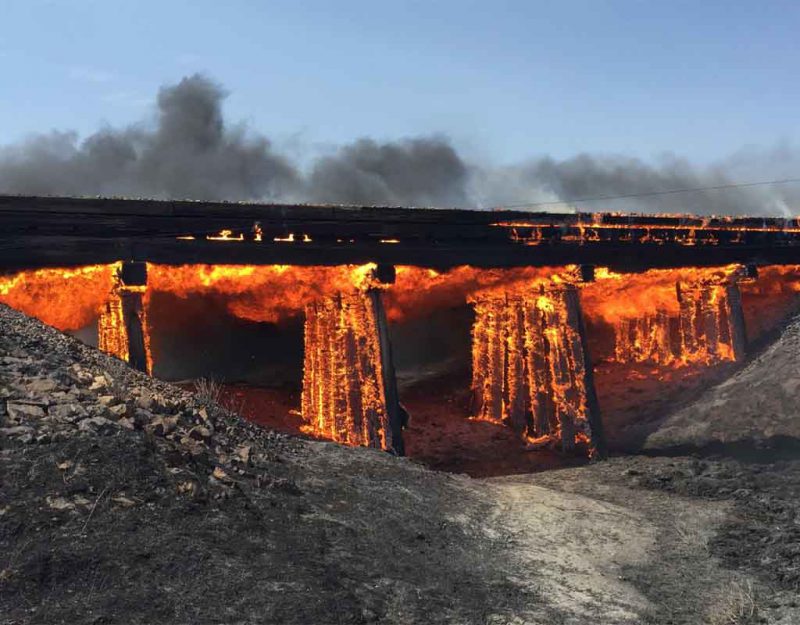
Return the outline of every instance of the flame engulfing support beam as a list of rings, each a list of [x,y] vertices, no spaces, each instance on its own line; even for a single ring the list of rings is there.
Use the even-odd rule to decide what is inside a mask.
[[[378,338],[380,353],[380,370],[383,380],[384,398],[391,435],[391,449],[398,455],[405,455],[402,433],[403,421],[401,415],[398,392],[387,319],[380,289],[368,289],[367,294],[372,304]]]
[[[101,350],[111,354],[129,363],[131,367],[147,373],[151,371],[151,365],[144,299],[147,280],[146,264],[136,262],[124,263],[116,277],[109,299],[101,311],[98,323],[98,345]]]
[[[679,282],[676,286],[677,311],[671,315],[666,311],[661,310],[634,318],[622,318],[615,324],[615,358],[618,362],[697,363],[709,364],[726,360],[741,361],[746,357],[747,341],[740,291],[736,281],[736,274],[719,281]]]
[[[565,293],[565,301],[567,308],[568,323],[577,331],[579,340],[579,349],[575,353],[583,359],[583,384],[585,395],[585,404],[586,416],[590,429],[590,438],[596,459],[603,459],[607,458],[607,445],[594,380],[594,370],[589,351],[586,330],[578,290],[569,286]]]
[[[304,334],[305,352],[301,411],[308,431],[322,437],[346,444],[380,448],[402,454],[403,449],[397,389],[381,292],[375,289],[322,299],[307,305]]]
[[[742,305],[741,294],[738,285],[735,281],[731,281],[726,288],[728,311],[728,321],[731,345],[733,352],[734,359],[738,362],[743,361],[747,354],[748,343],[744,315]]]
[[[573,450],[576,439],[589,441],[596,457],[605,457],[606,447],[577,289],[572,286],[555,286],[537,293],[525,294],[492,293],[477,295],[471,300],[475,307],[476,318],[473,327],[473,382],[474,414],[478,418],[496,422],[505,422],[526,437],[535,441],[559,439],[563,450]]]

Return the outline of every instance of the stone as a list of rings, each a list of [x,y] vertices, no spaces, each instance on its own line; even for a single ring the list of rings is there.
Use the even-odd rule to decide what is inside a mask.
[[[46,499],[48,505],[51,509],[60,511],[69,510],[74,510],[75,505],[64,498],[60,497],[55,497],[47,496]]]
[[[152,410],[155,403],[153,394],[147,389],[142,387],[138,387],[138,396],[136,399],[136,405],[141,408],[147,410]]]
[[[212,473],[212,477],[218,480],[222,480],[226,481],[230,479],[228,475],[221,467],[217,466],[214,469]]]
[[[145,431],[156,436],[165,436],[171,433],[176,429],[177,423],[177,417],[156,417],[144,426]]]
[[[45,410],[39,405],[14,402],[9,401],[6,405],[6,409],[10,417],[15,420],[20,420],[28,418],[40,418],[45,416]]]
[[[106,434],[114,431],[115,427],[115,423],[103,417],[97,416],[95,417],[91,417],[81,420],[78,425],[78,430],[86,432],[96,432],[99,434]]]
[[[53,405],[48,408],[48,414],[57,418],[63,421],[67,421],[74,422],[89,415],[87,411],[80,403],[65,403]]]
[[[106,377],[106,375],[99,375],[94,377],[92,382],[88,390],[98,390],[107,388],[110,384],[109,378]]]
[[[118,420],[117,424],[123,428],[129,430],[135,430],[135,424],[133,420],[127,417],[123,417]]]
[[[128,407],[124,403],[111,406],[108,409],[108,413],[113,417],[118,419],[123,417],[127,415],[128,411]]]
[[[131,507],[136,505],[136,502],[122,495],[118,495],[110,498],[112,501],[123,507]]]
[[[236,448],[235,453],[236,459],[245,464],[249,464],[251,450],[251,446],[247,445],[243,445]]]
[[[115,403],[116,399],[113,395],[100,395],[97,399],[98,403],[104,406],[110,406]]]
[[[188,434],[189,437],[195,440],[202,441],[207,441],[211,438],[212,434],[211,429],[200,426],[196,426],[191,428]]]
[[[24,443],[28,443],[34,440],[35,434],[34,428],[27,426],[13,426],[15,427],[4,428],[0,428],[0,437],[6,437],[18,440]]]
[[[94,379],[93,374],[82,367],[79,364],[75,363],[69,369],[72,378],[79,382],[84,384],[91,383]]]
[[[47,393],[54,390],[59,386],[55,380],[48,378],[42,378],[38,379],[34,379],[26,384],[28,391],[35,393]]]

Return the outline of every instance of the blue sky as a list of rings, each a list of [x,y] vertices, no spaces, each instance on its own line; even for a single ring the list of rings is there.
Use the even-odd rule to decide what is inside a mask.
[[[85,135],[103,124],[121,125],[145,118],[159,86],[200,70],[220,82],[231,92],[225,108],[229,120],[242,120],[275,139],[281,149],[325,149],[363,136],[390,139],[435,133],[445,133],[466,156],[504,164],[545,153],[561,159],[583,151],[650,157],[671,151],[702,163],[725,157],[746,145],[795,144],[798,137],[800,2],[504,1],[293,1],[130,0],[0,0],[0,145],[12,143],[35,131],[72,128]]]

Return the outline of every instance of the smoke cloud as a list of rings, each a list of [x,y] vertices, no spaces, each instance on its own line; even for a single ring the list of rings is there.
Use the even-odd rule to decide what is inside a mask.
[[[153,129],[140,125],[120,129],[104,128],[80,143],[76,134],[57,132],[32,137],[20,145],[11,146],[0,151],[0,190],[6,193],[64,195],[107,195],[131,197],[182,198],[215,200],[278,199],[290,196],[300,188],[301,182],[293,164],[274,152],[268,139],[238,126],[226,128],[220,107],[226,93],[217,85],[198,74],[160,90],[157,98],[158,116]]]
[[[444,137],[424,137],[383,143],[363,138],[313,161],[306,171],[276,150],[268,138],[241,125],[228,125],[222,115],[222,104],[226,94],[220,86],[202,75],[194,75],[158,91],[156,120],[121,128],[103,128],[82,141],[75,132],[55,132],[33,136],[18,144],[0,147],[0,193],[54,195],[146,197],[169,199],[240,200],[485,208],[522,204],[534,210],[618,210],[648,212],[686,212],[700,214],[796,214],[800,201],[800,185],[777,185],[569,203],[575,199],[634,195],[701,187],[722,186],[740,182],[797,177],[800,170],[800,153],[788,145],[766,150],[745,149],[711,166],[701,167],[669,154],[654,162],[618,155],[581,154],[561,161],[545,156],[512,166],[500,167],[466,162]]]

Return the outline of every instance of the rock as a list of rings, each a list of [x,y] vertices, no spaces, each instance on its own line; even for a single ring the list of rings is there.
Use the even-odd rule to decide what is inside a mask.
[[[136,405],[141,408],[145,410],[152,410],[155,403],[153,393],[147,389],[143,387],[137,387],[137,392]]]
[[[96,432],[101,435],[110,433],[114,431],[116,427],[114,422],[99,416],[82,419],[79,423],[78,430],[86,432]]]
[[[193,439],[199,441],[208,441],[212,436],[212,431],[208,428],[200,426],[195,426],[189,431],[188,436]]]
[[[94,377],[92,382],[88,390],[99,390],[107,388],[111,382],[110,378],[103,374]]]
[[[68,368],[72,378],[78,382],[84,384],[91,383],[94,379],[93,374],[82,367],[76,363]]]
[[[111,498],[111,502],[112,501],[118,504],[123,507],[131,507],[136,505],[136,502],[122,495],[118,495]]]
[[[28,391],[35,393],[46,393],[54,390],[59,386],[55,380],[48,378],[41,378],[35,379],[26,384]]]
[[[135,424],[133,420],[127,417],[123,417],[118,420],[117,423],[120,426],[125,429],[131,430],[135,430]]]
[[[64,498],[60,497],[55,497],[47,496],[46,501],[50,508],[58,511],[71,510],[75,510],[75,505]]]
[[[212,476],[218,480],[225,480],[223,481],[231,480],[227,474],[221,467],[218,466],[213,469]]]
[[[126,416],[128,412],[128,407],[124,404],[117,404],[108,408],[108,412],[113,418],[119,419]]]
[[[28,443],[34,440],[35,434],[35,429],[28,426],[14,426],[16,427],[4,428],[0,428],[0,437],[5,437],[12,438],[24,443]]]
[[[67,403],[63,404],[58,404],[48,407],[48,415],[52,416],[64,421],[74,422],[89,415],[87,411],[80,403]]]
[[[97,398],[98,403],[104,406],[110,406],[115,403],[116,399],[114,395],[102,395]]]
[[[251,450],[251,446],[247,445],[243,445],[236,448],[235,453],[236,459],[245,464],[249,464]]]
[[[14,402],[7,402],[6,409],[10,417],[15,420],[20,421],[26,418],[40,418],[45,416],[45,410],[39,405]]]
[[[171,433],[176,429],[178,418],[176,417],[156,417],[144,425],[144,430],[156,436],[165,436]]]

